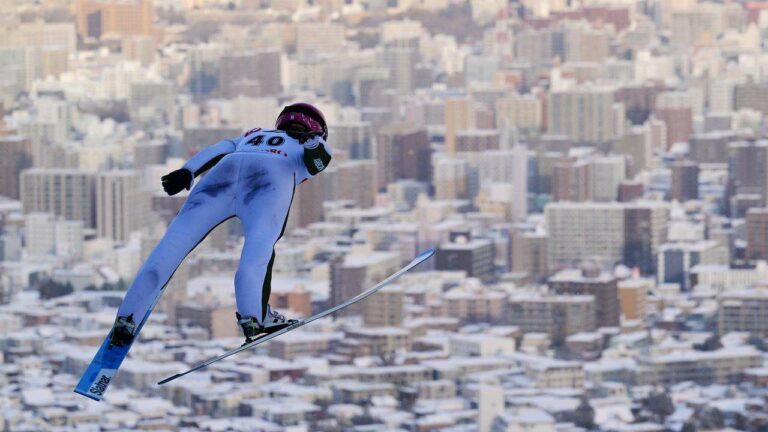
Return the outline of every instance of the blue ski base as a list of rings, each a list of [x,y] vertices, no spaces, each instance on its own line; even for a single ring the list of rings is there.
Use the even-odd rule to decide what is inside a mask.
[[[95,356],[73,391],[77,393],[97,401],[101,400],[107,388],[112,381],[121,364],[127,355],[131,345],[120,347],[114,346],[109,348],[109,335],[102,344]]]

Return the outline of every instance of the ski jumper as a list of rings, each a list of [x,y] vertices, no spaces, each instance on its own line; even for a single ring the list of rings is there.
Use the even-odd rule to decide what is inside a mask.
[[[139,319],[150,306],[158,293],[163,289],[185,257],[218,225],[235,216],[242,222],[245,241],[235,279],[236,303],[239,314],[263,320],[270,294],[272,266],[275,258],[274,245],[283,234],[296,186],[324,169],[330,161],[330,152],[321,137],[316,136],[303,143],[280,130],[253,129],[241,138],[221,141],[200,151],[183,166],[196,175],[209,170],[192,190],[183,206],[169,226],[166,233],[141,267],[118,311],[118,317],[133,314]]]

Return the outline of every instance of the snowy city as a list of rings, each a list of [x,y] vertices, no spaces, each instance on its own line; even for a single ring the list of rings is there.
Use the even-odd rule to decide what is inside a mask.
[[[768,1],[727,0],[0,0],[0,431],[510,432],[768,432]],[[130,353],[89,392],[74,391],[105,347]],[[432,248],[438,252],[372,295],[295,329],[285,326],[343,304],[383,281]],[[266,331],[268,317],[283,334],[166,383],[157,383],[251,341],[248,331]],[[240,196],[215,179],[263,163],[272,180],[245,185]],[[275,173],[297,160],[286,187]],[[194,213],[202,205],[217,217]]]

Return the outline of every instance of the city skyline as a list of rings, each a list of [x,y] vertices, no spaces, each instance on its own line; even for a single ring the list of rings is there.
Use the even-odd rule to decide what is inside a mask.
[[[765,431],[768,423],[768,3],[730,0],[59,0],[0,0],[0,408],[0,431],[158,430],[201,431],[620,432]],[[282,238],[275,247],[270,303],[291,318],[305,318],[344,301],[383,280],[425,249],[437,248],[436,256],[375,295],[342,311],[161,387],[156,382],[242,343],[236,312],[234,280],[244,242],[243,225],[234,217],[208,234],[177,270],[103,401],[96,403],[71,392],[112,325],[126,289],[190,194],[166,195],[160,180],[206,147],[257,128],[272,129],[284,105],[309,102],[324,112],[334,161],[321,173],[296,188]]]

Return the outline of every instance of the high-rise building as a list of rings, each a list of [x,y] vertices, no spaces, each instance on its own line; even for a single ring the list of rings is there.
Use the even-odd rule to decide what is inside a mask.
[[[432,151],[426,129],[419,127],[405,127],[401,125],[395,125],[381,130],[376,134],[375,147],[375,155],[377,164],[378,190],[384,190],[388,184],[401,179],[411,179],[423,182],[430,182],[432,178],[432,170],[431,159]]]
[[[498,182],[512,184],[512,221],[521,221],[528,215],[529,163],[529,152],[525,146],[513,146],[512,148],[505,150],[483,152],[477,160],[478,175],[481,183],[490,182]]]
[[[729,252],[727,247],[720,244],[714,240],[703,240],[695,242],[667,243],[659,246],[657,257],[657,282],[662,283],[678,283],[682,291],[687,291],[691,289],[690,272],[693,267],[699,264],[727,264],[729,260]]]
[[[642,182],[633,180],[626,180],[621,182],[619,186],[618,199],[619,202],[630,202],[635,201],[641,199],[644,195],[644,186]]]
[[[19,199],[20,187],[19,180],[21,172],[32,165],[32,143],[30,140],[17,135],[9,135],[7,136],[0,136],[0,196],[3,196],[14,199]]]
[[[592,201],[609,202],[616,201],[618,193],[618,188],[621,183],[626,177],[627,172],[626,157],[617,155],[608,155],[595,158],[590,161],[591,168],[590,172],[591,176],[591,197]]]
[[[647,293],[654,288],[654,283],[653,279],[636,278],[620,280],[617,285],[618,289],[621,314],[622,318],[629,320],[643,320],[647,313]]]
[[[768,208],[752,208],[747,211],[746,218],[746,230],[747,252],[747,258],[751,260],[768,260]]]
[[[588,155],[582,158],[572,157],[564,158],[554,165],[552,175],[552,200],[557,201],[601,201],[605,202],[616,201],[619,189],[619,185],[626,178],[627,172],[626,158],[622,156],[596,156]]]
[[[704,133],[694,134],[690,137],[689,146],[690,151],[689,155],[692,160],[699,163],[727,163],[729,159],[729,143],[735,140],[735,135],[733,131],[727,130],[721,130],[719,131],[713,131]]]
[[[747,142],[743,141],[731,143],[729,146],[729,175],[733,184],[734,194],[758,194],[762,196],[762,205],[768,204],[766,200],[768,193],[768,141],[764,140]]]
[[[612,144],[611,151],[616,154],[621,155],[625,158],[626,174],[627,178],[633,178],[652,163],[652,157],[653,153],[651,143],[650,128],[646,123],[642,126],[635,126],[625,131],[625,133]]]
[[[542,333],[547,334],[552,342],[561,343],[569,336],[576,333],[594,331],[597,327],[595,311],[595,297],[591,295],[533,295],[526,293],[512,296],[508,299],[506,322],[512,325],[519,326],[522,331],[528,333]]]
[[[389,276],[400,268],[400,258],[397,253],[387,252],[367,252],[363,254],[349,254],[331,262],[331,291],[330,300],[331,304],[339,304],[353,297]],[[363,311],[363,305],[359,303],[350,306],[338,313],[345,315],[360,315]]]
[[[698,164],[692,161],[684,160],[673,161],[671,168],[671,180],[670,199],[683,202],[689,200],[698,199],[699,195],[698,191],[699,187],[699,168]]]
[[[389,86],[393,89],[400,95],[407,95],[412,93],[416,83],[416,66],[419,56],[418,50],[408,47],[386,46],[377,53],[377,62],[380,67],[388,68],[390,72],[389,76],[390,80]]]
[[[624,240],[623,263],[630,267],[636,267],[645,274],[653,274],[656,269],[656,256],[659,247],[667,241],[667,236],[669,216],[669,206],[662,202],[647,202],[637,201],[625,204],[624,219]]]
[[[375,295],[365,300],[363,306],[363,316],[365,325],[372,327],[398,327],[402,325],[404,312],[404,292],[401,286],[392,285],[382,289]]]
[[[91,228],[96,227],[95,194],[95,175],[91,172],[73,169],[50,169],[32,168],[21,172],[21,195],[22,205],[25,213],[39,212],[52,213],[67,220],[79,220],[84,222],[86,227]]]
[[[437,253],[436,260],[436,269],[441,270],[462,270],[466,272],[468,276],[487,281],[493,278],[493,263],[494,251],[493,244],[490,240],[484,239],[471,239],[464,242],[453,242],[441,245]]]
[[[78,34],[83,38],[92,38],[99,39],[107,35],[123,36],[136,35],[154,36],[155,31],[153,23],[154,19],[153,5],[151,0],[77,0],[74,7]]]
[[[544,118],[543,120],[544,113],[543,102],[538,96],[530,94],[521,95],[515,93],[514,95],[499,99],[495,103],[495,113],[496,117],[495,121],[497,128],[506,127],[514,127],[524,133],[531,132],[538,132],[543,128]]]
[[[623,105],[614,103],[614,89],[609,87],[599,87],[587,85],[571,89],[550,92],[547,107],[547,128],[549,133],[566,136],[577,143],[592,145],[610,142],[623,134],[623,124],[624,118]]]
[[[668,92],[659,94],[656,100],[656,106],[654,112],[655,117],[664,122],[666,127],[666,137],[667,149],[678,142],[687,142],[693,130],[693,111],[690,98],[687,94],[676,92]]]
[[[470,198],[469,192],[470,172],[470,166],[466,160],[447,157],[438,157],[433,159],[434,173],[433,171],[434,178],[433,182],[435,189],[435,198],[439,200],[445,200],[466,199]]]
[[[468,98],[452,98],[445,101],[445,117],[444,121],[445,131],[445,147],[449,156],[455,155],[457,151],[456,136],[459,131],[472,128],[474,125],[474,104],[472,100]]]
[[[595,315],[597,325],[601,327],[620,326],[620,306],[617,279],[609,273],[602,271],[599,267],[588,264],[584,264],[581,269],[570,269],[561,271],[550,278],[547,283],[553,291],[559,294],[578,295],[590,295],[595,297]]]
[[[338,151],[342,151],[346,153],[350,159],[372,159],[373,157],[371,124],[366,122],[357,122],[348,121],[344,122],[338,122],[328,125],[329,130],[329,134],[332,138],[334,152]]]
[[[622,204],[616,203],[584,203],[558,202],[547,204],[544,209],[547,229],[549,235],[548,250],[548,266],[550,270],[576,265],[586,259],[595,259],[610,264],[619,262],[623,259],[625,239],[624,226],[624,208]]]
[[[111,171],[99,173],[96,178],[97,229],[100,236],[107,237],[117,241],[126,241],[132,231],[145,227],[148,220],[149,204],[149,196],[141,187],[141,178],[135,171],[129,170]]]
[[[615,101],[625,105],[626,117],[633,125],[641,125],[646,122],[654,109],[657,95],[665,90],[663,85],[657,82],[651,81],[646,81],[642,83],[629,83],[623,84],[616,90],[615,97]]]
[[[554,164],[552,172],[552,201],[567,201],[578,202],[589,201],[591,198],[591,164],[586,160],[579,160],[575,158],[567,157]]]
[[[364,208],[373,206],[377,191],[377,183],[376,179],[377,169],[377,163],[372,160],[351,160],[339,162],[335,165],[337,185],[335,198],[341,200],[350,200],[355,202],[357,207]]]
[[[523,232],[513,232],[511,239],[511,271],[514,273],[523,273],[528,275],[532,281],[538,281],[545,277],[548,273],[548,256],[547,252],[548,240],[548,236],[544,233],[532,231],[525,231]]]

